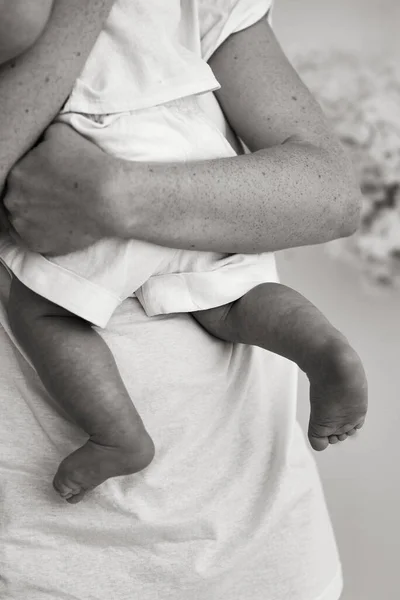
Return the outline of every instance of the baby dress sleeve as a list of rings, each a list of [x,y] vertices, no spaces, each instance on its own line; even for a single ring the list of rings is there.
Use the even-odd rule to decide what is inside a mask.
[[[232,34],[247,28],[259,21],[263,16],[268,15],[268,20],[271,21],[271,11],[274,0],[198,0],[199,19],[201,40],[202,58],[207,61],[219,46]]]

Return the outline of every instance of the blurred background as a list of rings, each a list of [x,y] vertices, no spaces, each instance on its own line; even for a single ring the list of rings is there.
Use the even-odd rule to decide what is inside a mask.
[[[274,29],[283,48],[327,113],[353,160],[364,196],[362,225],[353,237],[336,243],[285,251],[277,254],[281,281],[297,290],[311,300],[349,340],[362,358],[368,378],[370,402],[367,421],[359,435],[314,455],[321,474],[343,564],[345,584],[342,600],[398,600],[400,584],[398,561],[400,554],[400,477],[398,463],[400,456],[397,440],[400,423],[399,365],[400,349],[400,95],[400,78],[396,73],[400,55],[400,1],[394,0],[275,0]],[[299,389],[299,419],[306,432],[309,418],[308,380],[301,374]]]

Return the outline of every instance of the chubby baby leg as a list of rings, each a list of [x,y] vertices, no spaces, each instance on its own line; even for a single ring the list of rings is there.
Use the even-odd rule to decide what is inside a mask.
[[[311,410],[308,435],[310,443],[314,450],[320,451],[355,434],[364,424],[368,402],[368,389],[366,376],[359,356],[346,339],[324,316],[315,306],[295,290],[277,283],[265,283],[254,288],[232,304],[192,314],[209,333],[225,341],[259,346],[295,362],[306,374],[310,383],[310,396]]]
[[[71,503],[78,503],[88,490],[93,489],[109,478],[138,472],[147,467],[154,458],[154,445],[125,387],[112,354],[105,342],[88,323],[33,292],[14,277],[12,281],[8,310],[10,325],[16,338],[31,360],[48,392],[58,401],[75,422],[90,436],[86,444],[69,455],[62,461],[53,481],[54,488]]]

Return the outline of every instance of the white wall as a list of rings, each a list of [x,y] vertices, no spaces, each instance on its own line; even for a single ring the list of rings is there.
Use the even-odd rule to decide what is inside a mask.
[[[346,49],[352,49],[366,53],[385,53],[399,58],[400,52],[400,37],[399,33],[400,15],[400,2],[396,0],[275,0],[274,19],[274,27],[283,46],[290,53],[292,48],[332,47]]]
[[[364,427],[358,435],[321,453],[314,453],[321,474],[344,568],[345,590],[341,600],[398,600],[400,596],[400,576],[398,562],[400,555],[400,480],[398,464],[399,454],[398,442],[400,422],[399,365],[400,331],[400,294],[379,298],[366,295],[350,267],[338,263],[322,253],[318,246],[279,253],[278,262],[282,282],[296,289],[314,303],[349,340],[361,357],[368,377],[370,402],[368,418]],[[299,400],[299,419],[306,433],[309,415],[308,384],[306,377],[301,373]]]
[[[400,395],[399,391],[400,369],[400,293],[382,297],[367,295],[351,267],[335,261],[325,254],[319,246],[277,253],[282,282],[295,288],[318,306],[337,328],[344,332],[363,360],[369,381],[370,403],[368,419],[361,433],[354,439],[332,446],[322,453],[314,453],[322,477],[344,567],[345,590],[341,600],[398,600],[400,596],[400,568],[397,561],[400,556],[400,480],[399,459]],[[382,53],[400,57],[400,2],[392,0],[276,0],[275,29],[283,47],[289,56],[298,48],[338,47],[368,53]],[[309,414],[307,379],[302,376],[300,381],[299,418],[306,432]]]

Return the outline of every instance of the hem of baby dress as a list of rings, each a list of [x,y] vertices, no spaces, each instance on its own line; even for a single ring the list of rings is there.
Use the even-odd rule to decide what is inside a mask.
[[[171,88],[167,90],[157,91],[152,92],[140,97],[134,95],[127,97],[116,96],[105,100],[101,100],[86,93],[79,93],[75,92],[67,101],[61,110],[60,114],[71,112],[76,113],[105,114],[110,114],[136,111],[165,104],[171,101],[217,91],[222,87],[213,75],[213,80],[207,79]]]
[[[232,263],[218,269],[206,272],[184,272],[162,274],[153,276],[135,291],[148,317],[162,314],[185,313],[209,309],[227,304],[238,299],[258,285],[269,282],[278,282],[278,277],[273,253],[243,258],[248,264],[243,264],[239,255],[234,255]],[[250,260],[256,261],[251,265]]]
[[[75,315],[101,328],[105,328],[112,315],[123,299],[111,293],[107,290],[69,270],[48,260],[39,254],[22,249],[10,239],[9,241],[3,238],[0,244],[0,260],[8,270],[27,287],[37,294],[69,311]]]

